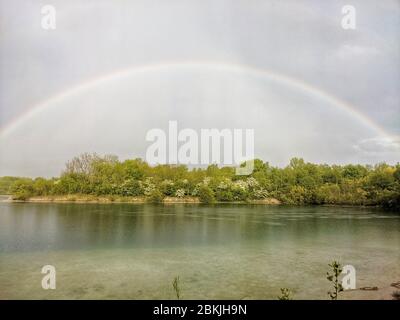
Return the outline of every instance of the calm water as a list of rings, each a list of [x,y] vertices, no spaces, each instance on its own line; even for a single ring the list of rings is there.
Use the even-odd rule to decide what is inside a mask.
[[[400,215],[371,209],[320,207],[297,207],[250,205],[223,205],[213,206],[191,205],[83,204],[44,204],[0,202],[0,299],[18,298],[23,299],[165,299],[174,298],[171,282],[175,276],[180,275],[183,299],[275,299],[281,287],[291,287],[296,298],[325,299],[329,284],[325,277],[328,262],[337,258],[344,264],[353,264],[357,271],[357,286],[380,286],[400,279]],[[49,264],[55,266],[57,271],[57,290],[43,290],[41,286],[41,267]]]

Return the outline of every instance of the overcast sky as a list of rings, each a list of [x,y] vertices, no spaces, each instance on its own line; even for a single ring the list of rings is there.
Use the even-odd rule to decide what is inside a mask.
[[[82,0],[56,1],[0,0],[0,129],[0,175],[50,176],[59,174],[68,159],[84,151],[116,154],[122,158],[143,157],[149,144],[145,139],[146,132],[153,128],[168,128],[168,120],[177,120],[180,128],[250,128],[255,130],[256,155],[276,165],[285,165],[292,156],[304,157],[308,161],[334,163],[376,163],[382,161],[394,163],[400,160],[399,134],[400,130],[400,1],[382,0],[342,1],[196,0],[169,0],[124,1]],[[56,30],[44,30],[41,26],[41,9],[47,3],[56,8]],[[356,10],[356,30],[346,30],[341,27],[342,6],[352,4]],[[349,112],[326,98],[327,94],[355,109]],[[27,117],[27,111],[45,104],[41,111]],[[127,73],[106,77],[119,71],[133,70]],[[50,100],[60,94],[62,98]],[[325,92],[322,96],[314,92]]]

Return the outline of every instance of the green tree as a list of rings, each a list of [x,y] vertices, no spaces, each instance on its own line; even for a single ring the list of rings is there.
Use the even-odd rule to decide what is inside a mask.
[[[207,204],[215,202],[215,199],[214,194],[211,188],[205,185],[201,185],[198,191],[198,196],[201,202]]]
[[[149,202],[154,203],[161,203],[163,201],[164,197],[164,196],[160,190],[156,188],[150,193],[148,198]]]

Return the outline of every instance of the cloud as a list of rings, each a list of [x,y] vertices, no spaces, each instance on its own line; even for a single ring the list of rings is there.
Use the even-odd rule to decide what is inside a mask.
[[[57,12],[57,29],[50,32],[40,27],[41,2],[0,0],[0,91],[0,128],[37,104],[87,81],[122,69],[145,65],[197,61],[247,65],[255,68],[283,74],[317,87],[355,106],[357,110],[390,132],[400,134],[399,117],[399,6],[397,1],[353,0],[358,14],[357,30],[344,30],[341,26],[341,3],[312,0],[262,1],[194,0],[166,2],[162,0],[113,2],[105,0],[52,0]],[[253,77],[198,73],[176,73],[172,70],[166,74],[150,74],[111,83],[62,102],[44,114],[39,114],[21,126],[14,136],[0,138],[0,174],[33,175],[57,174],[65,161],[82,151],[112,152],[122,156],[140,156],[145,148],[143,138],[146,130],[167,124],[169,120],[179,120],[180,124],[197,128],[217,128],[247,126],[256,128],[261,157],[277,164],[285,164],[291,156],[304,156],[308,161],[373,163],[384,161],[398,162],[400,152],[388,141],[363,140],[379,134],[309,95],[260,81]],[[250,120],[244,124],[243,110]]]
[[[361,140],[358,144],[354,145],[355,149],[365,153],[373,154],[382,153],[400,153],[400,138],[396,137],[392,138],[388,137],[373,137],[375,138],[365,139]]]
[[[370,58],[375,57],[375,56],[380,54],[380,52],[377,48],[357,45],[343,44],[334,54],[334,56],[338,58],[343,60],[347,59],[366,58]]]
[[[67,160],[82,152],[96,152],[100,154],[116,154],[122,159],[138,157],[144,157],[150,144],[145,138],[148,131],[154,128],[166,130],[170,120],[177,121],[179,130],[189,128],[198,132],[202,129],[254,129],[255,156],[276,165],[285,166],[292,157],[303,157],[306,161],[322,163],[361,163],[396,162],[399,154],[392,152],[391,157],[385,153],[367,154],[351,147],[361,141],[361,146],[367,148],[368,138],[379,134],[352,114],[323,101],[317,97],[290,89],[269,79],[256,78],[251,75],[226,71],[216,68],[193,67],[168,68],[162,72],[134,73],[92,87],[79,94],[66,97],[33,114],[28,120],[15,127],[11,134],[0,136],[0,151],[0,175],[49,176],[58,175]]]

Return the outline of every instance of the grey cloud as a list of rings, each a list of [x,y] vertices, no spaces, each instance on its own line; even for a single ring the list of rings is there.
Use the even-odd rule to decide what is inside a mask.
[[[217,0],[193,1],[186,0],[160,1],[52,0],[57,10],[57,30],[47,32],[40,27],[41,2],[18,0],[12,1],[0,0],[0,127],[6,125],[41,101],[94,78],[130,67],[163,62],[208,61],[247,65],[288,75],[325,91],[354,105],[357,109],[394,135],[400,135],[400,94],[398,89],[400,81],[400,6],[398,1],[352,0],[357,12],[357,29],[349,32],[341,28],[341,8],[347,1],[292,0],[288,1],[269,0],[239,1]],[[168,119],[180,118],[195,127],[208,127],[211,117],[215,125],[237,125],[233,116],[227,124],[225,115],[217,109],[235,103],[234,96],[245,110],[258,110],[259,116],[274,127],[270,117],[289,122],[299,119],[298,127],[303,133],[297,136],[292,129],[283,134],[263,130],[263,122],[254,116],[260,135],[269,135],[261,149],[261,155],[278,163],[285,163],[290,156],[302,155],[311,159],[332,162],[358,162],[395,161],[396,153],[387,153],[378,142],[359,142],[377,136],[355,123],[338,111],[333,112],[323,101],[305,100],[304,94],[278,86],[272,86],[245,76],[229,81],[231,87],[222,85],[208,75],[182,75],[180,80],[172,69],[170,86],[160,87],[164,76],[144,75],[142,79],[131,79],[138,90],[125,90],[126,83],[116,82],[121,88],[101,87],[101,92],[88,92],[67,101],[75,106],[57,106],[44,118],[40,116],[22,124],[14,136],[0,137],[1,174],[24,172],[31,175],[46,173],[44,168],[51,167],[51,172],[56,173],[68,157],[82,151],[116,152],[126,156],[143,154],[144,143],[135,140],[136,148],[131,147],[133,142],[123,135],[141,135],[146,129],[164,125]],[[54,130],[59,146],[54,140],[43,142],[49,129]],[[135,117],[137,132],[127,130],[129,117]],[[126,119],[113,118],[109,108],[126,114]],[[103,119],[114,119],[113,130],[107,129]],[[309,108],[328,111],[309,116]],[[75,110],[74,117],[62,117],[68,109]],[[93,114],[95,104],[104,114]],[[140,110],[139,105],[144,111],[153,110],[152,117]],[[243,91],[233,89],[239,82]],[[126,111],[131,102],[138,104]],[[148,105],[150,97],[159,97]],[[332,126],[326,125],[333,116]],[[288,123],[281,123],[278,127],[286,127]],[[340,146],[329,150],[331,144]],[[46,161],[44,154],[53,158]],[[90,142],[95,134],[98,140]],[[184,91],[194,93],[189,97]]]

